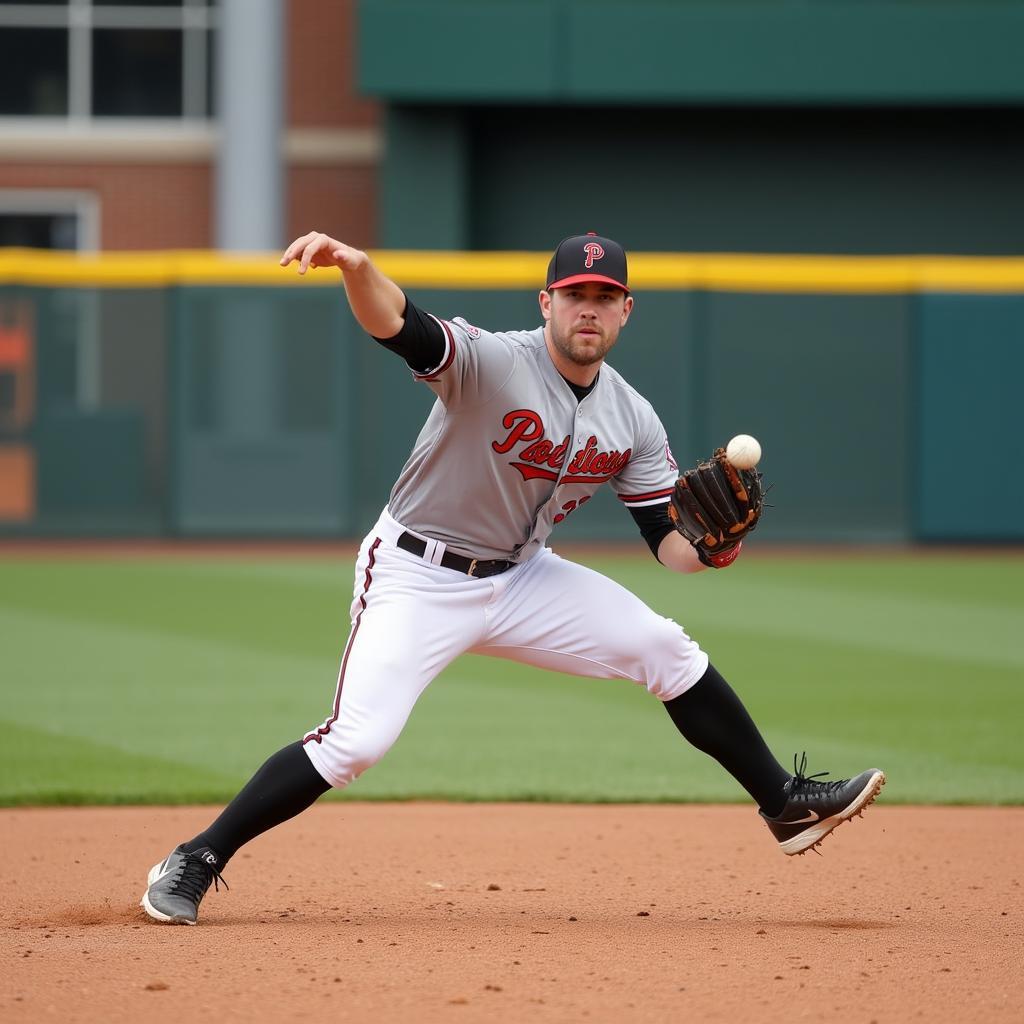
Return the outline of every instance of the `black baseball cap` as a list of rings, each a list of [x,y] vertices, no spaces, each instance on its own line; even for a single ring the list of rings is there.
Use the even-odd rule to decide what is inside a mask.
[[[626,255],[621,245],[610,239],[592,232],[584,235],[574,236],[562,240],[557,247],[548,266],[546,290],[591,281],[614,285],[628,292]]]

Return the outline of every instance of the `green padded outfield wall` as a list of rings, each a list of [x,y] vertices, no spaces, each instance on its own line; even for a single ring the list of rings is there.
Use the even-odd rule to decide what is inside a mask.
[[[352,372],[354,339],[340,289],[178,287],[173,298],[174,343],[171,357],[172,434],[170,529],[186,536],[227,534],[345,536],[359,530],[353,514],[356,449],[362,441],[361,417]]]
[[[906,296],[753,295],[705,294],[698,376],[687,393],[697,403],[704,450],[741,431],[759,437],[766,453],[763,467],[773,485],[770,500],[773,507],[764,520],[764,537],[795,540],[828,532],[834,540],[887,541],[912,537],[911,481],[907,472],[914,384],[910,305]]]
[[[169,330],[168,291],[162,288],[4,287],[0,275],[0,331],[13,311],[28,310],[33,328],[32,421],[23,432],[6,425],[6,409],[16,386],[11,366],[0,364],[0,442],[29,442],[35,454],[36,516],[28,526],[0,522],[0,531],[64,534],[103,532],[125,535],[151,535],[165,528],[164,506],[167,500],[168,384],[166,369]]]
[[[914,479],[919,491],[915,532],[923,540],[943,540],[951,537],[991,541],[1024,539],[1024,439],[1020,427],[1024,402],[1024,296],[931,295],[921,297],[918,347],[920,402],[914,433],[916,444],[907,463],[916,469]]]
[[[325,274],[314,281],[286,280],[258,264],[192,257],[149,272],[144,257],[114,258],[104,287],[106,259],[39,258],[40,271],[24,272],[32,257],[16,253],[7,263],[7,278],[29,277],[0,288],[0,308],[31,305],[35,324],[36,406],[32,424],[20,430],[5,420],[11,382],[0,378],[0,445],[29,445],[38,459],[37,513],[27,522],[0,522],[0,534],[357,537],[373,522],[434,398],[398,359],[365,337],[350,315],[340,286]],[[1024,453],[1018,431],[1024,370],[1024,261],[795,259],[634,254],[635,275],[647,280],[611,361],[661,414],[680,465],[691,464],[739,431],[762,439],[772,507],[758,534],[765,542],[1024,541]],[[533,278],[544,254],[380,254],[379,258],[423,308],[499,331],[541,324]],[[557,528],[557,539],[638,539],[630,516],[608,492]],[[438,281],[468,278],[467,287],[441,287]]]

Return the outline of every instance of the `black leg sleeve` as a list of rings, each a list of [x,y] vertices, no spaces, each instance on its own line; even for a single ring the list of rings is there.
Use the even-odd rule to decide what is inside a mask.
[[[742,702],[718,671],[710,663],[705,675],[689,690],[664,705],[677,728],[687,741],[716,760],[737,780],[767,815],[774,816],[780,812],[786,801],[783,787],[792,777],[774,758]]]
[[[301,741],[285,747],[270,757],[209,827],[183,846],[189,853],[209,846],[217,855],[221,869],[240,847],[265,831],[295,816],[310,806],[331,787],[316,770],[303,750]]]

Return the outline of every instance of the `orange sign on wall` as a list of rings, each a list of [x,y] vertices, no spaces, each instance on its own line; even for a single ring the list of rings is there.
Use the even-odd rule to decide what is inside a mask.
[[[36,494],[36,468],[35,453],[28,444],[0,444],[0,522],[25,522],[34,519]]]
[[[0,442],[0,521],[26,521],[34,518],[36,501],[36,457],[31,446],[17,439],[17,435],[27,430],[34,418],[36,397],[34,320],[32,306],[26,302],[0,303],[0,435],[16,435],[9,443]]]
[[[7,378],[0,390],[0,429],[18,431],[26,429],[32,421],[35,409],[35,340],[33,310],[28,302],[0,303],[0,379]]]

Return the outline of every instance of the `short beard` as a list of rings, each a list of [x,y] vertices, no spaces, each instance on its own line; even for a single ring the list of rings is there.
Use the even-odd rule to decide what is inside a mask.
[[[552,317],[551,326],[551,337],[556,350],[569,361],[580,366],[590,366],[603,360],[617,340],[618,332],[612,337],[604,336],[599,338],[600,346],[593,355],[574,350],[570,342],[571,335],[562,331]]]

